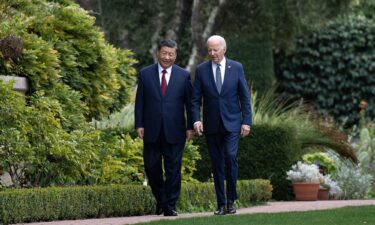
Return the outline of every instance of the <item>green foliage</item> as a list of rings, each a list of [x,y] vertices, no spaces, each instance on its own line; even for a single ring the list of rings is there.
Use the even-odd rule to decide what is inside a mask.
[[[346,141],[342,137],[342,133],[328,122],[323,122],[314,120],[307,110],[304,104],[296,102],[289,103],[276,98],[272,88],[260,97],[255,93],[252,94],[252,102],[253,121],[254,125],[251,130],[250,136],[240,140],[238,153],[239,167],[239,176],[244,179],[263,178],[270,179],[274,189],[273,198],[278,199],[291,199],[291,192],[289,184],[286,180],[285,173],[295,162],[301,159],[303,154],[311,148],[318,148],[325,147],[333,149],[341,155],[356,161],[356,156],[354,151]],[[196,178],[201,181],[205,181],[211,178],[211,167],[206,163],[210,160],[208,154],[206,144],[203,137],[198,137],[194,139],[194,143],[199,146],[199,150],[202,156],[202,160],[198,161],[197,168]]]
[[[181,170],[182,178],[182,182],[186,183],[195,182],[197,181],[193,178],[193,176],[197,169],[196,168],[197,161],[201,159],[201,156],[198,150],[199,147],[193,144],[193,141],[188,141],[185,146],[185,149],[182,160],[182,166]]]
[[[273,45],[271,37],[271,33],[265,33],[250,35],[239,34],[233,35],[229,30],[228,34],[224,32],[224,36],[228,44],[227,56],[236,60],[239,60],[243,65],[247,80],[252,82],[252,90],[261,93],[265,92],[271,88],[273,83],[275,79],[274,74],[274,70],[273,53],[272,51]]]
[[[92,123],[95,128],[100,129],[114,128],[121,129],[125,131],[130,132],[134,130],[134,103],[130,103],[125,106],[118,112],[113,113],[108,116],[107,118],[103,118],[102,120],[97,120],[93,119]]]
[[[274,188],[273,195],[273,199],[290,199],[290,188],[289,183],[286,179],[285,173],[296,160],[300,157],[301,151],[298,151],[299,147],[293,130],[287,127],[281,127],[265,125],[261,125],[253,128],[249,137],[240,140],[239,146],[238,159],[240,167],[239,170],[239,179],[252,179],[257,178],[270,179]]]
[[[135,82],[135,70],[131,67],[135,62],[130,51],[117,49],[105,42],[103,33],[94,24],[94,17],[89,16],[86,11],[69,1],[53,1],[39,0],[35,1],[17,0],[6,0],[2,5],[0,29],[0,38],[10,35],[19,36],[24,44],[24,55],[17,61],[7,61],[0,57],[0,70],[2,74],[26,76],[30,79],[31,93],[42,89],[47,96],[57,99],[62,106],[63,111],[68,111],[79,117],[98,117],[109,114],[112,110],[117,110],[130,100],[131,85]],[[66,120],[73,119],[65,125],[76,127],[80,125],[74,122],[78,121],[65,112]],[[56,88],[61,92],[57,93]]]
[[[356,164],[349,160],[341,157],[334,153],[330,152],[332,158],[335,162],[337,170],[335,176],[333,177],[337,182],[338,186],[342,189],[342,193],[341,198],[346,199],[362,199],[367,197],[372,186],[374,181],[373,175],[367,173],[362,169],[360,165]]]
[[[68,132],[62,126],[63,119],[61,106],[58,101],[45,96],[43,92],[36,92],[30,99],[30,106],[25,105],[25,101],[19,93],[12,91],[12,84],[4,84],[0,79],[0,124],[2,128],[0,132],[0,167],[10,173],[14,186],[39,186],[62,185],[93,184],[125,184],[143,181],[143,163],[142,154],[143,144],[140,139],[133,139],[128,135],[111,134],[110,130],[95,130],[87,124],[79,129]],[[194,171],[194,164],[186,163],[188,173]],[[194,146],[189,146],[189,152],[194,160]]]
[[[99,160],[101,163],[101,168],[100,172],[99,184],[117,184],[140,183],[144,180],[143,173],[144,170],[143,165],[143,141],[138,138],[133,139],[127,133],[126,135],[122,134],[119,135],[110,129],[102,130],[101,140],[103,141],[102,147],[99,154]]]
[[[331,114],[336,120],[342,122],[346,121],[348,125],[352,125],[358,121],[358,105],[361,99],[365,99],[368,103],[367,115],[374,119],[375,114],[374,101],[372,97],[375,93],[375,79],[373,75],[375,67],[373,54],[375,47],[373,39],[375,34],[375,24],[371,21],[361,18],[352,17],[350,18],[337,20],[331,23],[326,29],[316,32],[304,39],[298,40],[296,51],[292,54],[286,57],[281,55],[278,58],[278,65],[277,72],[280,82],[280,90],[286,95],[296,98],[302,98],[313,103],[318,112]]]
[[[93,120],[92,123],[95,128],[102,130],[106,133],[105,137],[113,140],[111,141],[105,141],[108,143],[113,143],[113,148],[116,148],[115,144],[119,136],[123,136],[124,132],[128,133],[127,137],[130,138],[130,135],[135,136],[137,134],[133,134],[134,130],[134,104],[130,103],[124,107],[120,112],[113,113],[105,119],[99,120]],[[182,166],[181,170],[182,174],[182,182],[193,182],[197,181],[193,178],[193,175],[196,170],[196,163],[201,157],[198,150],[198,146],[194,145],[191,141],[185,143],[185,148],[182,160]],[[125,148],[130,149],[134,148],[138,149],[134,155],[130,155],[127,157],[133,157],[137,158],[138,163],[133,163],[131,162],[127,163],[127,166],[138,168],[138,173],[136,181],[141,181],[143,170],[143,161],[138,161],[139,157],[143,157],[142,152],[143,148],[143,144],[141,139],[134,137],[133,143]],[[113,155],[118,155],[113,152],[111,153],[107,152],[115,150],[106,150],[104,154],[108,154],[107,157],[113,157]],[[108,163],[112,165],[111,167],[120,167],[120,165],[115,166],[113,163]],[[114,176],[109,174],[108,177],[112,177]]]
[[[245,138],[240,139],[238,153],[239,175],[238,173],[239,179],[254,179],[261,178],[270,180],[273,187],[273,193],[272,198],[280,200],[292,199],[292,192],[290,187],[290,183],[286,180],[286,172],[296,160],[302,156],[302,152],[298,151],[299,147],[293,130],[288,127],[275,126],[263,124],[264,125],[254,125],[249,136]],[[203,138],[199,137],[199,138],[194,139],[194,143],[199,146],[200,154],[202,155],[202,159],[198,161],[197,168],[196,178],[201,181],[207,181],[211,176],[211,171],[210,160],[206,143]]]
[[[373,123],[369,123],[359,129],[359,132],[358,136],[356,136],[352,137],[351,142],[352,146],[356,151],[357,156],[358,155],[359,164],[365,173],[374,174],[375,170],[375,128]]]
[[[321,152],[317,152],[315,153],[311,153],[303,155],[303,161],[309,164],[315,164],[319,166],[323,171],[323,174],[329,174],[334,175],[336,171],[336,167],[335,162],[331,159],[327,153]]]
[[[329,121],[325,121],[318,118],[313,113],[309,112],[308,106],[302,102],[296,102],[283,100],[274,93],[274,88],[271,88],[259,98],[257,97],[257,93],[253,93],[251,102],[252,106],[254,124],[264,124],[289,127],[296,131],[295,134],[300,147],[297,151],[301,151],[309,148],[326,147],[333,149],[341,155],[357,163],[357,159],[354,151],[347,142],[347,135],[338,129],[335,124]]]
[[[155,210],[155,202],[151,192],[150,188],[138,185],[112,185],[110,186],[62,187],[24,189],[5,190],[0,192],[0,221],[6,224],[15,223],[39,221],[77,219],[101,217],[130,216],[152,214]],[[181,195],[178,205],[178,210],[184,212],[209,210],[213,209],[216,201],[213,184],[182,184]],[[252,204],[260,204],[270,199],[272,188],[268,180],[252,180],[250,181],[240,181],[238,187],[241,194],[238,201],[241,206],[248,206]]]
[[[354,14],[359,15],[365,16],[367,18],[374,20],[375,18],[374,9],[375,11],[375,1],[373,0],[358,0],[353,4],[352,9]]]
[[[43,92],[36,92],[30,99],[30,106],[26,106],[22,97],[16,92],[12,91],[12,85],[0,82],[1,102],[0,114],[1,112],[0,123],[2,128],[0,139],[2,147],[0,153],[2,159],[1,165],[10,175],[15,186],[31,185],[32,186],[42,186],[62,184],[73,184],[78,183],[86,176],[90,176],[91,164],[96,160],[95,153],[93,146],[98,136],[98,131],[84,131],[85,127],[80,130],[76,130],[70,133],[66,132],[62,127],[60,117],[62,110],[58,101],[45,96]]]
[[[28,140],[27,134],[32,130],[32,126],[28,121],[28,116],[33,113],[30,108],[24,108],[25,101],[20,94],[12,91],[13,83],[5,84],[0,80],[0,132],[0,167],[4,170],[9,172],[14,183],[18,186],[21,185],[15,179],[24,172],[24,168],[18,165],[24,161],[28,161],[32,155],[32,147]]]

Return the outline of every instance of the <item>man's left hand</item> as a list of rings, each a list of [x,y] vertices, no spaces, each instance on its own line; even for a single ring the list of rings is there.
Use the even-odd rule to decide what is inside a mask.
[[[245,136],[249,135],[250,131],[250,126],[248,125],[242,125],[241,128],[241,136],[243,137],[247,137]]]

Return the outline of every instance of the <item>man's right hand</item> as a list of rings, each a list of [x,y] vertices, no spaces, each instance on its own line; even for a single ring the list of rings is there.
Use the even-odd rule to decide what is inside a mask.
[[[139,138],[143,139],[144,133],[144,128],[142,127],[138,128],[137,127],[136,131]]]
[[[200,136],[203,134],[203,124],[199,121],[197,122],[195,122],[194,125],[194,129],[196,133]]]

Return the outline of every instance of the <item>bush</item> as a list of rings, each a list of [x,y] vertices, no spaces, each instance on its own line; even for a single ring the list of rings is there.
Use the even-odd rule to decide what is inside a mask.
[[[321,171],[323,175],[328,174],[334,175],[336,172],[336,167],[335,162],[331,159],[327,153],[321,152],[317,152],[313,153],[305,154],[303,157],[303,161],[309,164],[314,164],[318,166]]]
[[[24,49],[22,56],[16,60],[9,60],[0,56],[0,74],[14,76],[27,76],[30,82],[30,94],[42,90],[50,97],[58,100],[63,110],[63,119],[73,119],[71,113],[76,117],[88,118],[106,116],[112,111],[120,108],[126,103],[130,101],[130,95],[133,91],[131,87],[135,81],[135,70],[132,66],[136,63],[130,51],[117,49],[105,42],[103,31],[94,25],[95,18],[91,16],[71,0],[59,1],[38,0],[34,1],[22,0],[6,0],[0,2],[0,39],[10,35],[17,36],[22,40]],[[68,121],[67,126],[79,129],[79,124]]]
[[[337,168],[336,173],[333,177],[337,182],[338,186],[341,188],[343,193],[338,197],[345,199],[362,199],[367,197],[372,187],[374,179],[373,175],[367,173],[362,169],[360,165],[355,164],[351,161],[340,157],[336,153],[330,152],[332,158],[335,162]]]
[[[272,198],[280,200],[292,199],[292,193],[289,181],[286,180],[286,172],[296,160],[302,156],[302,151],[297,150],[300,148],[295,138],[296,136],[293,130],[287,127],[264,125],[254,125],[249,136],[245,138],[240,139],[238,151],[239,174],[239,179],[254,179],[261,178],[270,180],[273,187],[273,193]],[[197,162],[197,171],[194,177],[201,181],[206,181],[211,179],[211,168],[207,145],[203,137],[198,137],[194,139],[194,144],[199,145],[199,149],[202,159]]]
[[[358,107],[361,98],[369,102],[367,112],[371,118],[375,118],[375,101],[373,97],[375,93],[375,78],[373,75],[375,71],[375,56],[373,53],[375,49],[375,23],[368,19],[355,18],[340,19],[333,22],[325,29],[311,34],[309,37],[298,40],[296,49],[294,53],[288,56],[278,55],[277,60],[277,74],[280,84],[280,90],[282,93],[295,98],[304,98],[305,100],[313,102],[318,112],[327,113],[340,122],[347,122],[348,126],[357,123],[359,118]]]
[[[127,134],[114,135],[106,130],[95,130],[87,123],[79,129],[68,132],[62,128],[62,121],[59,116],[62,109],[57,101],[45,96],[41,91],[29,97],[32,104],[25,106],[25,101],[20,94],[12,90],[12,84],[4,84],[0,79],[0,168],[9,173],[15,187],[25,186],[75,185],[120,183],[125,184],[143,180],[143,165],[142,152],[143,144],[140,139],[133,139]]]
[[[138,185],[115,185],[111,186],[61,187],[44,188],[6,190],[0,192],[0,220],[5,224],[38,221],[61,220],[104,217],[125,216],[129,216],[149,214],[153,214],[156,206],[150,188]],[[186,184],[182,185],[180,201],[178,203],[178,209],[185,212],[192,211],[212,210],[216,205],[216,198],[214,192],[214,188],[212,183],[207,184]],[[239,206],[248,206],[252,204],[258,204],[270,200],[272,188],[268,180],[253,180],[251,181],[240,181],[238,186],[240,194],[239,197]]]

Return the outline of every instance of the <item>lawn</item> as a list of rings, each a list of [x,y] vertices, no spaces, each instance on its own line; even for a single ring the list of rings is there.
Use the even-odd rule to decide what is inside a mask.
[[[375,206],[357,206],[355,207],[351,206],[343,208],[327,210],[302,212],[274,213],[266,213],[254,214],[238,215],[216,216],[204,217],[188,218],[172,220],[165,220],[146,223],[140,223],[146,225],[222,225],[356,225],[367,224],[365,225],[375,224]]]

